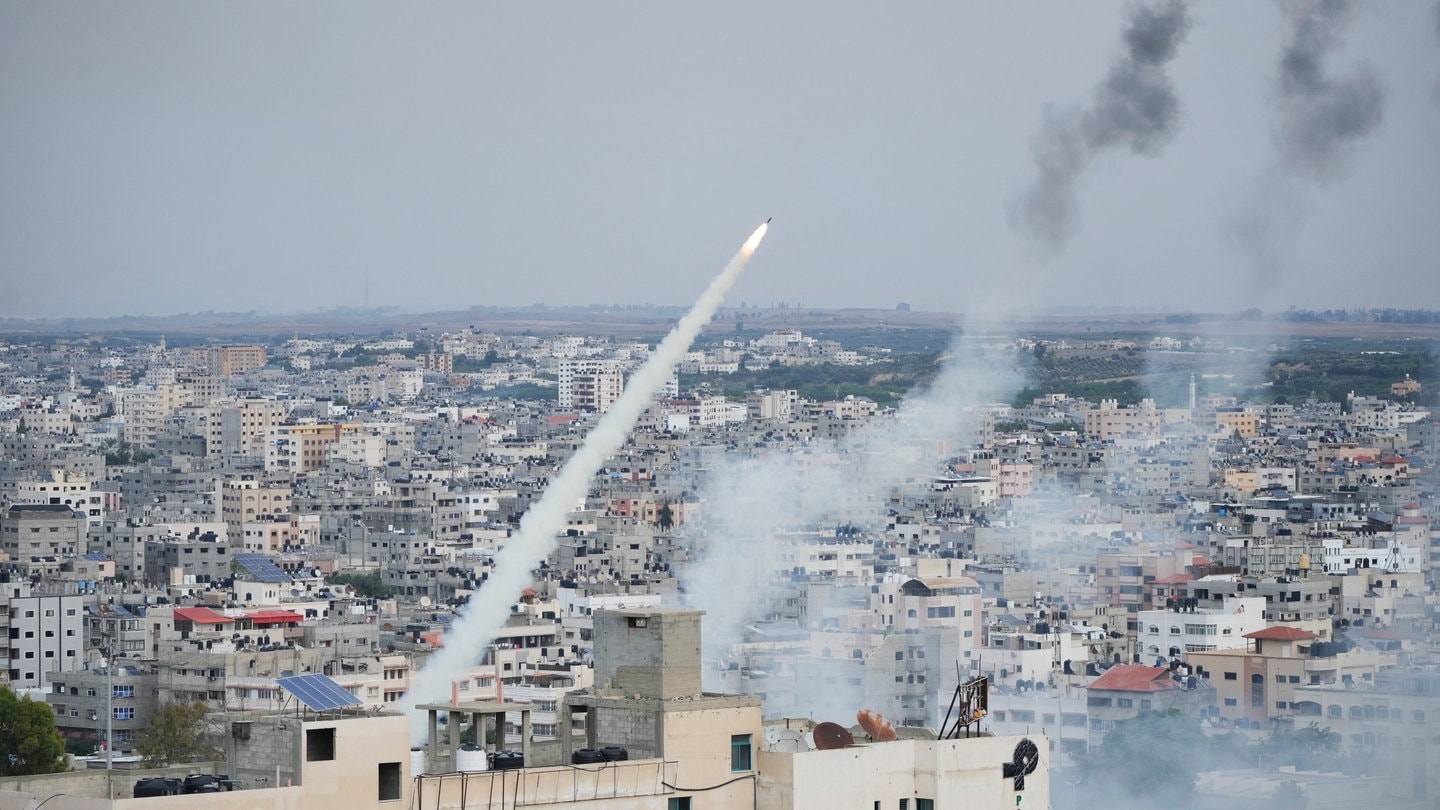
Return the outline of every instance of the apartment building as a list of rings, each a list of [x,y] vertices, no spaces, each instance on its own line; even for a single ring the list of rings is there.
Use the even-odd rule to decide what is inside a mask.
[[[324,467],[331,456],[330,448],[347,436],[364,432],[361,423],[320,423],[312,424],[278,425],[270,428],[265,441],[265,472],[293,475],[311,473]]]
[[[1291,721],[1297,716],[1313,715],[1313,707],[1301,707],[1297,688],[1310,685],[1371,683],[1378,672],[1397,663],[1395,653],[1355,647],[1342,642],[1323,642],[1314,632],[1289,626],[1272,626],[1245,635],[1248,643],[1246,648],[1189,653],[1188,662],[1216,688],[1218,716],[1240,727],[1267,728],[1275,721]]]
[[[27,561],[45,558],[57,558],[77,555],[85,550],[88,522],[86,514],[63,504],[14,504],[0,518],[0,552],[4,552],[11,561]]]
[[[619,361],[599,359],[561,359],[557,364],[557,390],[558,408],[584,410],[603,413],[618,399],[624,388],[623,364]]]
[[[206,362],[209,369],[216,374],[226,377],[252,371],[263,367],[267,359],[265,347],[258,345],[226,345],[206,349]]]
[[[5,640],[0,661],[4,678],[15,690],[44,688],[46,673],[72,671],[83,667],[85,648],[85,605],[95,597],[73,592],[35,592],[28,581],[10,577],[8,573],[0,572],[0,640]]]
[[[215,403],[209,406],[206,436],[206,456],[232,455],[255,458],[264,458],[266,442],[271,430],[283,424],[287,417],[285,404],[275,400],[261,399],[248,399],[235,402]]]
[[[1212,650],[1242,648],[1247,647],[1246,634],[1263,629],[1266,624],[1264,616],[1265,600],[1261,597],[1225,597],[1219,608],[1198,607],[1190,599],[1172,598],[1165,609],[1141,611],[1136,614],[1137,631],[1136,638],[1141,661],[1164,661],[1177,658],[1184,660],[1187,654]]]

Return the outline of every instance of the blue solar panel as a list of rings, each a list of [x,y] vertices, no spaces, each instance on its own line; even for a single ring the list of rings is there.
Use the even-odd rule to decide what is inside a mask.
[[[362,701],[347,691],[326,675],[315,673],[302,675],[278,678],[277,683],[282,689],[296,697],[308,708],[314,711],[327,711],[347,706],[362,706]]]
[[[254,581],[265,583],[287,583],[292,581],[291,576],[278,567],[275,563],[261,554],[251,552],[235,553],[232,559],[241,566]]]

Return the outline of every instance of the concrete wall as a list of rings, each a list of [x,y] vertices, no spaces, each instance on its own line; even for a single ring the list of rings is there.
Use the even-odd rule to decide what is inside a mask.
[[[749,735],[751,747],[751,775],[758,766],[757,755],[764,742],[760,702],[752,696],[706,697],[707,707],[692,711],[674,710],[666,713],[664,721],[665,758],[679,763],[676,779],[670,783],[681,789],[678,795],[691,795],[694,807],[737,808],[752,808],[755,794],[755,780],[743,778],[748,772],[731,770],[731,744],[733,735]],[[855,807],[848,798],[829,807]],[[827,805],[804,803],[794,807],[822,807]]]
[[[346,808],[386,806],[405,806],[404,798],[411,783],[409,736],[410,729],[408,717],[400,715],[309,722],[303,727],[306,731],[328,728],[336,728],[334,759],[327,761],[305,761],[304,745],[301,756],[302,778],[307,806]],[[401,800],[393,802],[378,802],[379,766],[383,763],[398,763],[400,767]]]
[[[666,700],[700,694],[700,619],[704,612],[673,609],[596,611],[593,616],[595,632],[595,683],[598,690],[615,689],[625,695]]]
[[[547,808],[575,808],[578,800],[586,810],[629,810],[633,808],[665,808],[668,796],[680,795],[664,785],[676,783],[676,763],[652,759],[574,767],[564,767],[428,776],[418,781],[415,806],[440,810],[498,810],[517,806]],[[718,804],[712,806],[729,807],[733,805]]]
[[[1003,777],[1003,763],[1011,761],[1020,737],[987,737],[947,741],[905,740],[871,744],[827,751],[810,751],[799,754],[760,752],[757,761],[763,777],[759,786],[759,808],[842,807],[870,807],[877,801],[881,807],[897,807],[899,798],[909,799],[912,808],[916,798],[928,798],[947,810],[1050,807],[1048,740],[1040,735],[1029,738],[1040,748],[1040,763],[1034,772],[1025,778],[1025,788],[1017,795],[1011,779]]]
[[[0,793],[12,793],[41,798],[58,793],[74,796],[106,797],[110,795],[107,773],[105,769],[89,769],[57,773],[0,778]],[[227,774],[225,763],[195,762],[154,769],[117,768],[112,771],[114,783],[114,796],[118,799],[131,797],[134,785],[138,780],[150,777],[181,778],[194,773]],[[48,810],[58,799],[45,806]],[[6,809],[0,802],[0,810]]]
[[[612,706],[607,702],[591,709],[587,719],[587,732],[588,744],[592,747],[602,747],[606,745],[624,745],[633,757],[640,758],[656,757],[662,755],[662,735],[664,728],[664,708],[649,701],[634,701]]]
[[[223,721],[226,760],[230,765],[230,776],[245,789],[280,787],[299,783],[300,765],[300,738],[302,722],[294,716],[268,716],[228,714]],[[249,739],[237,739],[235,733],[237,723],[248,726]]]

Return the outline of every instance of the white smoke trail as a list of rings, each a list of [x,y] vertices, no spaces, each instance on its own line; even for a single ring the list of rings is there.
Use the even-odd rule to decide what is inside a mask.
[[[441,702],[449,698],[451,683],[462,677],[479,661],[485,648],[505,625],[511,604],[529,583],[530,572],[556,548],[558,534],[565,529],[567,514],[588,492],[593,474],[623,445],[635,423],[669,379],[701,330],[712,318],[726,294],[759,245],[768,228],[768,222],[760,225],[641,367],[628,380],[624,391],[549,485],[540,500],[523,516],[517,534],[495,558],[494,572],[465,607],[445,638],[445,646],[432,655],[401,703],[411,717],[413,744],[422,744],[428,733],[426,717],[415,709],[418,704]]]
[[[774,576],[791,566],[780,557],[787,549],[775,539],[781,533],[851,523],[869,526],[885,509],[884,500],[892,488],[907,478],[938,473],[946,460],[970,447],[988,404],[1010,398],[1023,382],[1013,363],[1013,351],[999,352],[987,343],[1003,343],[981,324],[977,323],[955,340],[935,379],[927,389],[909,394],[894,416],[875,419],[838,441],[813,440],[803,452],[766,452],[753,457],[723,460],[712,472],[703,492],[705,508],[688,531],[705,533],[708,543],[680,574],[687,606],[707,611],[702,639],[707,660],[715,661],[741,640],[746,623],[760,619],[790,586]],[[853,706],[859,695],[844,697]],[[713,680],[718,674],[708,669],[704,673]]]

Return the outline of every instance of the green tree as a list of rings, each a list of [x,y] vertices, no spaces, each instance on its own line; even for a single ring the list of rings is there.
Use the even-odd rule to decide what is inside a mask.
[[[205,722],[207,707],[204,702],[169,703],[158,708],[152,717],[149,727],[140,733],[136,741],[136,750],[144,759],[147,767],[158,767],[174,763],[218,759],[222,754],[213,743]]]
[[[67,770],[64,741],[55,725],[53,711],[46,703],[33,701],[27,696],[20,696],[7,687],[0,687],[0,776],[17,776],[61,772]]]
[[[389,592],[378,573],[349,573],[337,574],[327,577],[327,582],[331,584],[350,585],[360,597],[376,597],[385,595]]]
[[[1268,738],[1256,745],[1263,762],[1268,765],[1293,765],[1302,770],[1344,770],[1346,762],[1340,746],[1341,738],[1338,733],[1312,722],[1307,726],[1296,729],[1278,729],[1272,732]]]
[[[105,457],[106,466],[126,466],[145,463],[154,457],[153,453],[136,448],[132,444],[118,439],[110,438],[101,442],[99,448]]]

